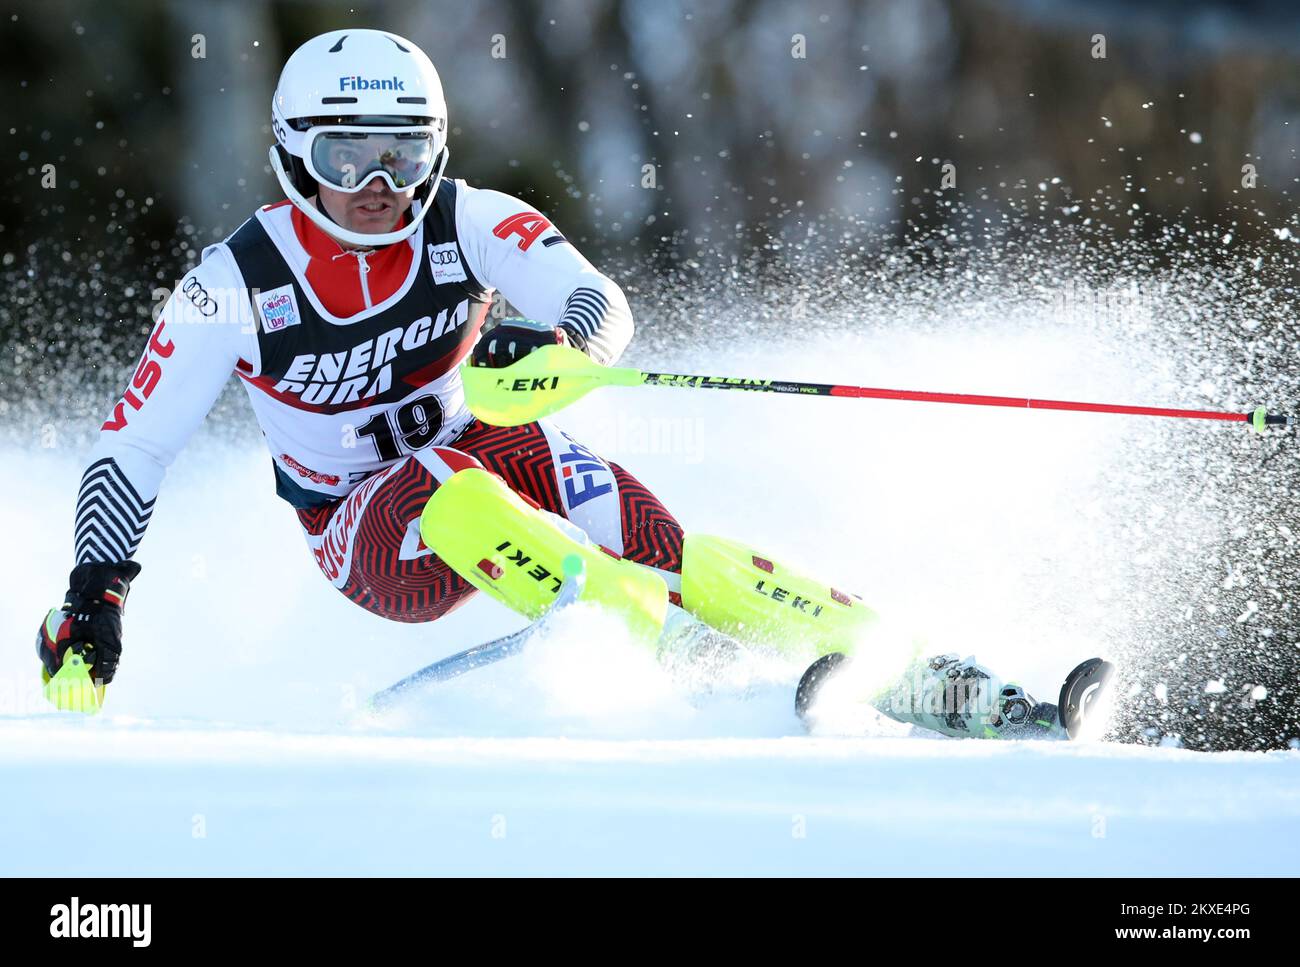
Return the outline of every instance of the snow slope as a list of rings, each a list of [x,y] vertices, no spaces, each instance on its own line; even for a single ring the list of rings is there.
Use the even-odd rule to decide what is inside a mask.
[[[1215,755],[1101,744],[1017,745],[925,739],[875,717],[807,738],[789,706],[798,668],[775,665],[709,689],[673,678],[590,614],[515,659],[431,691],[424,702],[378,720],[361,712],[366,696],[429,661],[519,626],[515,617],[482,598],[432,626],[391,625],[347,603],[316,573],[290,511],[273,496],[269,459],[248,432],[201,434],[172,470],[138,559],[145,565],[127,608],[127,650],[104,717],[76,721],[42,708],[31,641],[40,617],[65,586],[81,452],[76,446],[10,447],[0,454],[0,530],[21,553],[1,555],[0,662],[0,873],[992,873],[1179,874],[1300,872],[1300,752]],[[942,649],[974,654],[1044,698],[1079,659],[1130,641],[1143,606],[1140,591],[1118,578],[1135,555],[1178,555],[1180,544],[1132,545],[1135,506],[1152,534],[1175,484],[1135,470],[1126,440],[1143,432],[1128,418],[647,389],[606,391],[569,410],[558,423],[637,473],[691,529],[737,535],[852,588]],[[1128,400],[1137,376],[1087,337],[1005,321],[940,335],[862,336],[819,348],[774,345],[745,354],[656,356],[654,367],[959,391]],[[35,832],[83,820],[88,811],[112,828],[88,849],[54,843]],[[1180,542],[1216,527],[1210,519],[1180,523]]]
[[[1279,874],[1300,872],[1300,764],[1295,753],[1200,755],[1180,750],[1009,745],[918,739],[749,738],[650,740],[374,737],[114,722],[85,725],[43,722],[5,723],[0,843],[5,873],[306,874],[897,874]],[[92,849],[34,835],[86,815],[85,798],[112,834],[95,836]]]

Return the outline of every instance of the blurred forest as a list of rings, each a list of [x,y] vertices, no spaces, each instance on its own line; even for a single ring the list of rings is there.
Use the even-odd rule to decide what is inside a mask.
[[[1300,178],[1300,5],[1286,0],[703,0],[565,0],[278,2],[271,0],[10,0],[0,22],[4,159],[0,175],[0,338],[5,344],[0,425],[19,415],[18,383],[28,407],[74,398],[91,368],[119,375],[150,326],[150,291],[179,277],[203,246],[230,233],[258,206],[281,197],[267,163],[270,99],[282,61],[302,41],[322,31],[353,26],[387,28],[421,43],[440,70],[450,108],[450,175],[520,195],[548,213],[582,249],[627,287],[648,339],[672,330],[691,310],[666,294],[698,283],[771,301],[754,325],[781,324],[790,316],[789,291],[764,287],[772,273],[804,272],[799,312],[816,319],[851,301],[867,320],[909,298],[934,299],[933,279],[949,279],[945,307],[986,294],[991,280],[1009,295],[1057,307],[1124,278],[1136,286],[1160,272],[1219,271],[1211,286],[1223,317],[1208,325],[1199,306],[1169,302],[1170,337],[1186,341],[1234,379],[1272,365],[1276,390],[1300,399],[1292,315]],[[1293,437],[1285,454],[1232,481],[1244,501],[1231,512],[1280,526],[1237,554],[1259,562],[1275,599],[1268,631],[1206,617],[1204,629],[1241,654],[1241,681],[1265,684],[1272,700],[1241,699],[1231,715],[1214,714],[1191,676],[1123,727],[1126,738],[1155,742],[1172,733],[1191,748],[1275,748],[1298,743],[1300,626],[1291,604],[1299,575]],[[1228,480],[1232,461],[1188,453],[1170,471]],[[1241,612],[1246,588],[1205,586],[1227,615]],[[1183,632],[1155,657],[1178,663]],[[889,305],[870,307],[872,292],[891,291]]]
[[[1138,2],[1018,0],[837,0],[795,5],[767,0],[608,0],[312,3],[263,0],[20,1],[3,20],[6,155],[0,205],[0,250],[16,259],[32,244],[58,239],[77,261],[107,249],[157,251],[180,227],[194,245],[226,236],[255,206],[280,197],[266,162],[270,96],[283,59],[305,38],[335,27],[383,25],[424,45],[441,71],[450,107],[454,174],[526,196],[591,246],[680,258],[734,254],[809,213],[848,212],[886,241],[903,239],[910,220],[954,218],[941,190],[943,164],[953,164],[959,196],[992,212],[1013,192],[1051,181],[1083,205],[1072,216],[1087,218],[1090,203],[1130,197],[1144,212],[1230,224],[1243,243],[1294,222],[1300,123],[1300,6],[1281,0],[1145,0]],[[55,164],[56,186],[42,187],[44,164]],[[645,164],[655,165],[656,187],[642,187]],[[1256,169],[1251,188],[1243,187],[1243,164]]]

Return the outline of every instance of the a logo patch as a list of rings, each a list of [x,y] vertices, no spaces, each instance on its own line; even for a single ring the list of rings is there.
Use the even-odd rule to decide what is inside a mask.
[[[350,572],[355,537],[369,502],[378,488],[401,464],[395,464],[370,477],[354,488],[333,512],[323,533],[318,536],[308,536],[308,543],[323,573],[337,589],[346,585]]]
[[[428,244],[427,249],[435,285],[468,280],[456,242],[440,244]]]
[[[409,522],[404,533],[398,556],[402,560],[411,560],[421,557],[432,556],[434,552],[424,543],[420,530],[420,522],[418,518]]]
[[[181,288],[182,293],[187,297],[201,315],[205,317],[215,316],[219,310],[219,305],[216,299],[212,297],[197,279],[191,276],[184,281]]]
[[[298,473],[298,475],[315,483],[337,488],[340,482],[340,476],[318,472],[304,466],[286,453],[280,453],[280,459],[285,465]]]
[[[587,448],[564,434],[569,443],[569,451],[558,454],[567,509],[572,510],[593,499],[613,492],[613,475],[609,465]]]
[[[262,293],[258,296],[257,303],[265,331],[275,332],[300,324],[301,318],[291,283]]]
[[[544,423],[542,427],[549,446],[564,509],[564,517],[587,534],[591,540],[618,555],[623,553],[624,541],[620,519],[620,499],[618,481],[609,463],[563,431]]]
[[[174,352],[174,342],[164,338],[165,320],[159,320],[134,374],[130,385],[124,393],[122,400],[116,404],[112,415],[101,427],[101,431],[119,431],[128,425],[127,405],[137,411],[141,409],[164,375],[161,361],[169,358]]]
[[[533,243],[548,229],[552,227],[550,221],[536,211],[526,211],[511,216],[503,220],[494,227],[493,234],[499,239],[509,239],[513,234],[519,237],[518,248],[526,252]]]

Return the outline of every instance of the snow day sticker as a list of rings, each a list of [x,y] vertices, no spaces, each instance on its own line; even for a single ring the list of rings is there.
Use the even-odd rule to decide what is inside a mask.
[[[263,321],[265,331],[273,333],[298,324],[301,320],[292,285],[285,285],[261,294],[258,298],[258,308]]]

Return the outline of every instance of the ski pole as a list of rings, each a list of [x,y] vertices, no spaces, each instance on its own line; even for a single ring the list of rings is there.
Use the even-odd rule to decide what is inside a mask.
[[[1292,417],[1269,413],[1263,405],[1249,412],[1202,410],[1039,399],[1019,397],[915,391],[783,380],[646,372],[629,368],[601,366],[573,347],[549,346],[536,350],[510,366],[502,369],[462,366],[467,404],[476,417],[491,425],[510,426],[525,424],[560,410],[598,387],[647,385],[852,398],[867,398],[1030,409],[1139,415],[1245,423],[1261,433],[1269,426],[1287,426]]]

